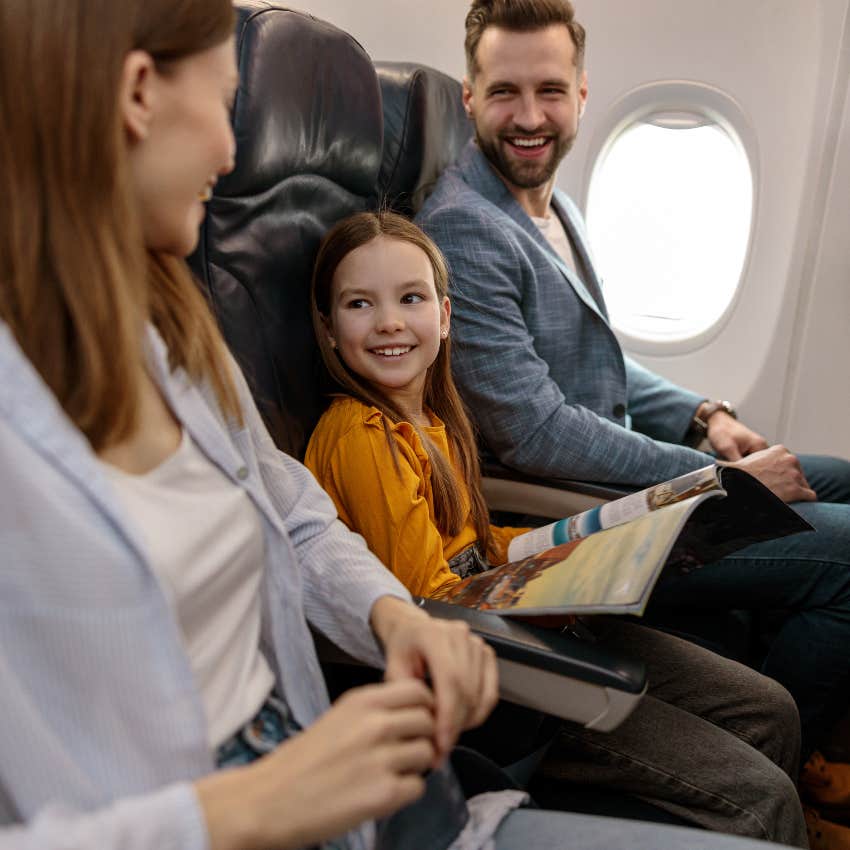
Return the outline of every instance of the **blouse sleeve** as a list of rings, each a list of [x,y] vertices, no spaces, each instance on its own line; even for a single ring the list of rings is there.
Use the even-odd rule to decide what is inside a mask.
[[[505,564],[508,558],[507,551],[512,540],[516,537],[532,529],[529,528],[502,527],[490,525],[491,539],[487,554],[488,562],[493,566],[499,566]]]
[[[0,827],[0,850],[47,850],[51,848],[67,848],[73,850],[167,850],[208,850],[209,844],[206,826],[194,789],[187,782],[162,788],[148,795],[120,799],[101,809],[89,812],[80,812],[59,804],[52,804],[40,812],[26,825]]]
[[[365,424],[352,429],[337,444],[323,470],[313,470],[336,504],[340,517],[349,527],[363,536],[372,551],[414,595],[431,596],[460,581],[451,571],[444,555],[442,536],[436,525],[426,491],[427,460],[419,457],[410,444],[402,439],[396,439],[398,470],[394,465],[391,449],[382,428]]]
[[[409,602],[410,595],[399,580],[384,570],[359,536],[353,533],[339,520],[331,500],[304,466],[276,449],[262,421],[241,374],[237,369],[236,376],[247,426],[267,495],[279,516],[294,547],[303,579],[303,606],[308,620],[335,643],[359,659],[376,666],[383,666],[383,653],[369,625],[373,604],[387,594]]]

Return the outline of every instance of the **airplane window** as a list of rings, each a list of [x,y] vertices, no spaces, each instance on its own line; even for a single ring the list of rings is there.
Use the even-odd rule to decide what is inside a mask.
[[[603,279],[605,296],[614,326],[634,338],[661,342],[687,339],[702,334],[720,320],[735,295],[747,254],[753,203],[753,178],[747,154],[738,140],[708,117],[685,112],[655,113],[625,126],[604,146],[593,172],[587,195],[587,218],[590,241]]]

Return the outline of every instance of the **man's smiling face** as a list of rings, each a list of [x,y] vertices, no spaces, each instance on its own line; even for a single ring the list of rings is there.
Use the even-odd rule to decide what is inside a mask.
[[[538,189],[552,181],[559,163],[570,149],[575,138],[587,95],[586,74],[574,65],[575,48],[567,26],[558,24],[523,33],[490,26],[482,35],[476,53],[476,71],[474,79],[464,81],[464,104],[475,125],[477,140],[480,148],[510,187],[518,189]]]

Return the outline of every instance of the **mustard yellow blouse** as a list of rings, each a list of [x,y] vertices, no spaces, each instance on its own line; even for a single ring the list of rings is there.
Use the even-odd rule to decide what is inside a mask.
[[[460,581],[449,568],[448,561],[477,541],[477,536],[469,515],[462,531],[454,537],[441,534],[435,522],[429,458],[413,426],[408,421],[390,425],[397,450],[399,473],[395,470],[380,411],[349,397],[341,397],[334,401],[319,422],[308,445],[305,463],[334,501],[341,520],[350,528],[363,536],[372,552],[401,580],[414,595],[432,596]],[[492,544],[486,555],[491,565],[505,563],[508,544],[512,538],[527,530],[491,526]],[[440,451],[451,457],[444,424],[432,415],[432,425],[424,430]]]

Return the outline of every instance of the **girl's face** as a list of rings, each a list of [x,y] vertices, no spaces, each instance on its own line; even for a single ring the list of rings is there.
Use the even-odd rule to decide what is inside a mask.
[[[337,267],[332,283],[328,336],[349,368],[403,409],[418,413],[421,409],[426,372],[437,356],[443,332],[448,333],[450,309],[448,298],[437,296],[431,264],[423,250],[409,242],[384,236],[380,236],[350,252]]]
[[[167,72],[159,72],[146,54],[137,52],[129,58],[130,72],[124,105],[125,125],[130,141],[130,161],[135,190],[140,209],[146,247],[184,257],[194,249],[207,200],[218,177],[232,170],[235,146],[228,112],[238,83],[234,42],[230,39],[224,43],[178,61]]]

